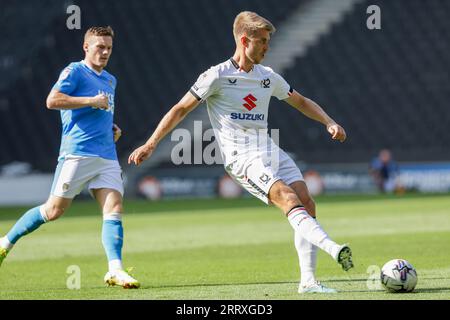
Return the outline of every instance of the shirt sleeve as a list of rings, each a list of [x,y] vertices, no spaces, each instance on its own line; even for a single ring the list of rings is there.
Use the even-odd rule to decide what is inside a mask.
[[[68,95],[72,94],[75,90],[77,86],[78,80],[78,73],[76,69],[71,65],[70,65],[64,69],[60,74],[58,79],[52,89],[60,91],[60,92]]]
[[[200,75],[197,80],[191,88],[190,92],[200,101],[206,100],[209,96],[213,95],[217,90],[218,76],[218,71],[214,68],[210,68],[205,72]]]
[[[273,96],[274,96],[280,100],[282,100],[286,99],[292,94],[293,90],[283,77],[276,73],[274,73],[274,77],[273,78],[275,83],[274,84],[274,89],[272,95]]]

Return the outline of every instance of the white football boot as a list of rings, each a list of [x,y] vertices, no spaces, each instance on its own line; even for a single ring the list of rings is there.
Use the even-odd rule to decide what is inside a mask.
[[[139,281],[135,279],[129,274],[129,270],[126,270],[128,271],[118,269],[118,270],[111,271],[107,272],[104,278],[104,282],[109,286],[119,285],[126,289],[140,288],[140,284]]]
[[[330,288],[327,287],[323,285],[318,281],[315,281],[309,285],[305,286],[299,285],[298,293],[302,294],[307,293],[337,293],[338,291],[334,289]]]

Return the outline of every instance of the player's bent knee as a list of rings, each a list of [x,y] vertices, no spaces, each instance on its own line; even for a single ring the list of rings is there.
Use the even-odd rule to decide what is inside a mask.
[[[290,210],[292,208],[301,204],[301,203],[297,195],[293,189],[283,184],[275,186],[277,187],[272,190],[271,188],[270,194],[270,198],[272,202],[284,211]]]
[[[44,205],[41,208],[43,215],[45,215],[47,221],[52,221],[57,219],[64,214],[65,211],[70,207],[72,200],[73,199],[67,198],[63,198],[51,195]]]
[[[62,216],[65,211],[65,209],[61,207],[56,206],[52,205],[54,206],[46,206],[44,209],[47,220],[48,221],[53,221],[57,219],[61,216]]]
[[[291,191],[287,191],[284,195],[284,201],[286,205],[292,207],[296,205],[299,205],[299,201],[300,202],[295,192]]]
[[[111,213],[111,212],[118,213],[122,214],[123,210],[123,207],[121,203],[115,203],[117,204],[109,205],[105,205],[104,209],[103,210],[103,214],[105,215]]]

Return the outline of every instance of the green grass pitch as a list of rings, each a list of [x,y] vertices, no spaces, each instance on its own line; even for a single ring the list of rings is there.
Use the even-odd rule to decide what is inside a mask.
[[[126,201],[124,259],[125,266],[135,266],[133,273],[143,285],[139,290],[126,290],[119,287],[106,288],[103,283],[107,264],[101,242],[101,217],[94,201],[77,201],[61,219],[44,225],[37,231],[21,239],[0,268],[0,299],[162,299],[166,300],[197,299],[373,299],[450,299],[450,195],[425,196],[415,195],[399,196],[329,196],[316,198],[319,222],[334,240],[341,243],[349,242],[353,251],[355,268],[346,273],[324,252],[319,252],[317,276],[324,283],[341,291],[334,295],[298,295],[297,290],[299,275],[298,261],[293,242],[293,232],[289,224],[278,209],[266,206],[254,199],[226,200],[183,200],[156,202],[138,201]],[[391,294],[377,288],[374,271],[392,258],[404,258],[411,262],[418,272],[419,280],[415,292],[406,294]],[[0,208],[0,235],[5,234],[26,208]],[[67,289],[67,283],[72,275],[66,271],[75,264],[80,270],[80,290]]]

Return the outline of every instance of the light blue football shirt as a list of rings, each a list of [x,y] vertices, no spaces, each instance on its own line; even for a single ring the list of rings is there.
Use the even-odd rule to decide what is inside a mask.
[[[60,111],[62,123],[62,134],[60,152],[58,160],[64,159],[66,155],[71,154],[75,155],[100,157],[112,160],[117,160],[117,155],[113,135],[114,95],[117,81],[116,78],[105,70],[99,73],[88,67],[83,61],[70,63],[61,73],[58,80],[52,88],[66,95],[77,97],[92,97],[102,93],[108,97],[110,110],[102,110],[87,106],[79,109]]]

